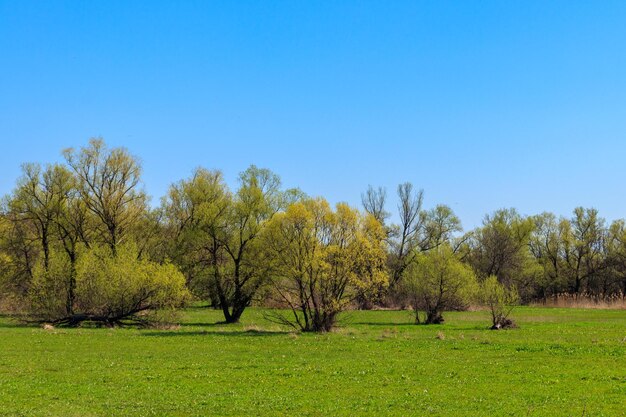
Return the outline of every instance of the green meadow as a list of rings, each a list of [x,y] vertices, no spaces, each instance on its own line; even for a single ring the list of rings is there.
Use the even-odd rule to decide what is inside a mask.
[[[25,327],[6,318],[0,319],[0,415],[21,416],[175,416],[244,415],[325,416],[329,415],[552,416],[626,416],[626,311],[519,307],[514,313],[518,330],[490,331],[487,311],[447,313],[444,325],[416,326],[407,311],[346,311],[336,332],[321,334],[296,333],[267,320],[268,310],[247,309],[240,324],[223,325],[221,312],[197,306],[183,311],[179,326],[162,329],[55,328]]]

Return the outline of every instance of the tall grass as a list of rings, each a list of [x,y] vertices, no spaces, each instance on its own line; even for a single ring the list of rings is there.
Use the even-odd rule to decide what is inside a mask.
[[[574,294],[562,293],[549,298],[531,303],[534,306],[565,308],[605,309],[626,309],[626,294],[616,294],[608,296],[585,294]]]

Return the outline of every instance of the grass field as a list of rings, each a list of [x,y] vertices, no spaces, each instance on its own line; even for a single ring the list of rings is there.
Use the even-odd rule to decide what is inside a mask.
[[[489,331],[486,312],[447,313],[445,325],[414,326],[408,312],[372,311],[346,313],[338,331],[323,335],[291,333],[265,320],[263,310],[251,309],[245,313],[241,325],[219,325],[220,312],[194,307],[183,314],[180,328],[165,330],[143,329],[45,329],[15,325],[7,319],[0,319],[0,415],[108,416],[155,415],[175,416],[190,415],[320,415],[400,415],[626,416],[626,311],[601,310],[520,308],[514,313],[521,329],[506,331]]]

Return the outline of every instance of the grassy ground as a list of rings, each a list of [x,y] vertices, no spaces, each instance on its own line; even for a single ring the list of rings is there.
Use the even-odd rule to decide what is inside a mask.
[[[398,415],[626,416],[626,311],[520,308],[514,313],[521,329],[500,332],[487,330],[488,318],[485,312],[448,313],[446,324],[434,326],[414,326],[407,312],[372,311],[347,313],[338,332],[322,335],[290,333],[265,320],[263,310],[249,309],[240,325],[219,325],[219,312],[196,307],[183,313],[181,328],[168,330],[98,329],[45,329],[19,326],[0,318],[0,415],[110,416],[151,415],[321,415]]]

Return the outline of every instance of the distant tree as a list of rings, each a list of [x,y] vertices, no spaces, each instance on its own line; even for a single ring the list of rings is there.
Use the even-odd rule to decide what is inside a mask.
[[[386,189],[382,187],[374,188],[373,186],[369,185],[365,193],[361,193],[361,198],[363,209],[383,225],[391,214],[385,210],[387,195]]]
[[[607,267],[604,276],[605,277],[604,294],[620,295],[626,299],[626,223],[622,220],[615,220],[609,228],[606,246],[607,253],[606,260]]]
[[[591,289],[592,281],[597,278],[604,269],[608,266],[605,261],[605,248],[606,232],[604,219],[598,216],[597,210],[579,207],[574,210],[574,215],[571,220],[564,222],[562,235],[563,253],[563,263],[569,286],[569,292],[578,296],[582,293]]]
[[[460,219],[455,215],[451,208],[445,205],[437,205],[435,208],[425,212],[424,219],[424,235],[419,246],[421,251],[427,251],[438,247],[445,244],[450,244],[454,239],[456,233],[462,231]]]
[[[443,312],[449,310],[461,310],[467,308],[476,293],[477,285],[476,277],[471,268],[459,260],[448,245],[443,245],[429,252],[418,254],[416,260],[406,271],[402,286],[402,291],[415,313],[416,323],[433,324],[443,323]],[[423,319],[419,316],[422,312],[426,315]]]
[[[545,298],[559,293],[565,291],[566,281],[567,281],[563,259],[564,244],[563,237],[569,227],[566,220],[562,219],[557,219],[555,215],[551,213],[545,213],[533,217],[535,226],[529,242],[530,251],[541,267],[543,272],[542,277],[537,280],[536,284],[538,297]]]
[[[378,288],[386,283],[384,228],[372,215],[364,216],[345,204],[338,204],[334,212],[324,199],[309,199],[289,206],[285,212],[278,213],[271,222],[264,236],[264,245],[268,258],[272,259],[272,275],[277,297],[291,308],[292,319],[279,315],[274,318],[304,331],[330,331],[335,324],[338,316],[360,294]]]

